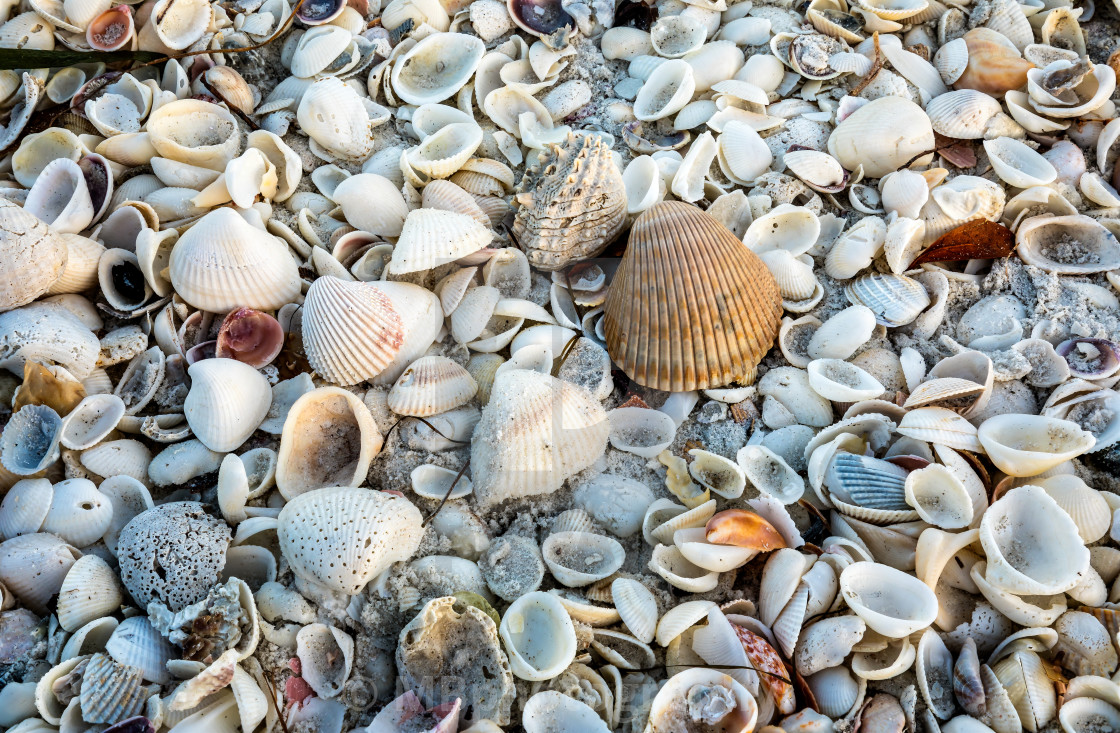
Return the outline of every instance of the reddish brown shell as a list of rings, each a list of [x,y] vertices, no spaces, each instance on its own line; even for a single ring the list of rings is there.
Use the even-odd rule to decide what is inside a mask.
[[[772,345],[778,333],[782,311],[781,298],[775,280],[760,259],[719,222],[696,206],[681,202],[661,202],[646,210],[635,222],[623,260],[612,283],[606,305],[605,335],[610,355],[631,379],[645,386],[666,391],[687,391],[755,381],[757,364]]]

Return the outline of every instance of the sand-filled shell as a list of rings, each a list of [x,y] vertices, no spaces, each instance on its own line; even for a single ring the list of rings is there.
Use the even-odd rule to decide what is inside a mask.
[[[1080,581],[1088,566],[1089,554],[1080,537],[1077,526],[1042,488],[1026,485],[1012,490],[992,504],[981,520],[980,538],[987,556],[987,569],[984,577],[994,585],[1009,592],[1033,595],[1048,595],[1067,591]]]
[[[394,384],[388,395],[388,406],[396,414],[425,417],[445,412],[469,402],[478,390],[478,385],[467,370],[447,357],[437,356],[425,356],[412,363]]]
[[[764,264],[724,227],[693,205],[663,201],[641,214],[632,230],[627,251],[611,285],[606,306],[606,341],[613,360],[634,380],[646,386],[675,392],[753,382],[757,363],[776,338],[780,324],[781,309],[779,289]]]
[[[229,208],[219,208],[207,214],[179,239],[171,253],[170,266],[170,279],[177,293],[193,306],[205,311],[223,313],[244,306],[261,310],[274,310],[295,299],[301,289],[297,267],[281,240],[253,226]]]
[[[494,506],[506,500],[549,493],[558,489],[567,478],[590,465],[604,452],[608,440],[609,425],[606,414],[587,392],[567,382],[530,370],[510,370],[497,375],[490,398],[471,439],[471,467],[476,499],[480,506]]]
[[[315,279],[304,302],[303,325],[304,348],[311,366],[328,380],[344,386],[375,378],[382,383],[390,383],[398,378],[408,364],[424,353],[434,340],[442,324],[442,311],[438,298],[429,291],[408,283],[382,282],[373,283],[351,282],[328,276]]]
[[[282,495],[289,499],[315,489],[333,486],[357,486],[365,480],[370,464],[381,448],[382,440],[368,408],[358,397],[339,387],[322,387],[302,395],[291,407],[285,420],[279,449],[276,459],[275,483]]]
[[[598,255],[621,230],[625,222],[627,206],[626,191],[621,172],[615,164],[609,147],[600,136],[591,134],[577,136],[569,134],[562,143],[549,145],[533,167],[528,168],[518,187],[515,199],[518,205],[512,233],[534,267],[545,270],[557,270],[574,261]]]
[[[278,518],[277,533],[281,550],[297,575],[303,580],[336,593],[351,595],[360,592],[370,580],[394,563],[409,559],[418,546],[423,532],[420,513],[408,500],[373,490],[343,487],[332,487],[306,492],[286,503]]]

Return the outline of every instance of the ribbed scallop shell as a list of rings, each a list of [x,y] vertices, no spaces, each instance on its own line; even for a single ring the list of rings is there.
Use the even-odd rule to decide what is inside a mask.
[[[456,184],[446,180],[434,180],[423,188],[422,199],[422,207],[429,209],[439,209],[469,216],[486,228],[491,226],[491,220],[473,196],[461,187]]]
[[[254,227],[230,208],[219,208],[207,214],[179,239],[171,253],[170,278],[177,294],[194,307],[210,312],[224,313],[239,307],[248,307],[260,310],[274,310],[296,299],[300,291],[300,280],[297,266],[283,242],[261,229]]]
[[[406,218],[398,242],[394,248],[388,271],[393,274],[403,274],[425,270],[449,263],[482,249],[490,242],[493,236],[489,229],[467,215],[433,208],[412,210]]]
[[[848,285],[844,291],[850,303],[867,306],[874,312],[877,322],[891,328],[911,323],[931,302],[927,291],[917,280],[901,275],[878,273],[872,273],[860,277]]]
[[[778,334],[782,309],[779,289],[764,264],[724,227],[695,206],[679,202],[661,202],[640,215],[631,232],[628,248],[611,286],[606,305],[605,336],[613,360],[636,382],[656,389],[680,391],[718,387],[733,382],[753,382],[757,365]]]
[[[267,379],[257,370],[236,360],[215,358],[198,361],[187,370],[193,384],[184,402],[185,417],[196,437],[213,451],[228,452],[237,448],[252,434],[265,418],[271,405],[272,393]]]
[[[152,625],[147,616],[135,616],[126,619],[115,629],[105,645],[105,650],[114,660],[120,664],[140,669],[145,680],[162,684],[171,680],[166,665],[167,661],[178,656],[178,650],[165,639]]]
[[[570,476],[592,464],[605,450],[609,428],[605,411],[587,392],[567,382],[529,370],[509,370],[497,375],[491,396],[472,437],[471,465],[477,501],[480,506],[491,506],[507,499],[553,492]]]
[[[897,429],[898,433],[913,438],[957,449],[978,452],[983,450],[977,435],[977,428],[955,412],[941,407],[923,407],[906,413]]]
[[[49,231],[46,224],[19,206],[5,199],[0,199],[0,311],[29,303],[47,291],[63,272],[68,258],[68,250],[61,238]]]
[[[635,637],[644,643],[649,643],[654,637],[657,628],[658,610],[656,601],[652,593],[638,581],[625,578],[616,578],[611,585],[612,598],[624,624]]]
[[[573,261],[598,255],[621,230],[625,223],[627,203],[625,187],[621,173],[615,164],[609,147],[598,134],[576,135],[570,133],[562,145],[552,145],[540,155],[536,164],[527,170],[518,187],[515,198],[518,208],[513,227],[514,237],[527,253],[531,264],[542,270],[557,270]]]
[[[935,131],[945,136],[960,139],[980,139],[984,137],[985,128],[993,116],[1002,111],[999,101],[989,95],[972,89],[962,89],[939,95],[930,101],[925,108]]]
[[[441,413],[469,402],[478,390],[478,386],[467,370],[447,357],[439,356],[425,356],[412,363],[398,379],[388,394],[388,407],[397,414],[424,417]]]
[[[358,593],[372,579],[395,562],[407,560],[418,546],[423,533],[420,511],[405,499],[369,489],[347,488],[324,488],[301,494],[286,504],[278,517],[277,534],[281,550],[298,576],[336,592],[351,595]]]
[[[118,609],[122,601],[121,587],[116,574],[103,559],[95,555],[82,556],[71,568],[60,589],[57,610],[59,622],[65,630],[74,631],[91,621],[109,615]]]
[[[82,717],[86,722],[99,723],[114,723],[141,713],[150,691],[143,686],[142,674],[139,669],[118,664],[107,654],[100,653],[93,656],[83,671],[80,695]]]

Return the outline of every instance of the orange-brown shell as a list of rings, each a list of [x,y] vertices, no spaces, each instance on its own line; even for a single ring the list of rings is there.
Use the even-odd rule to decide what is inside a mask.
[[[1025,59],[996,32],[986,28],[975,28],[964,35],[969,55],[966,69],[953,85],[955,89],[972,89],[996,96],[999,96],[1010,90],[1018,89],[1027,83],[1027,71],[1035,66]]]
[[[624,257],[612,283],[606,303],[605,337],[610,355],[631,379],[645,386],[666,391],[688,391],[754,381],[757,365],[776,339],[782,313],[781,297],[774,279],[761,260],[719,222],[696,206],[681,202],[661,202],[648,209],[635,221]]]
[[[720,512],[711,517],[706,524],[706,539],[709,543],[749,548],[764,552],[784,548],[788,545],[776,528],[761,516],[751,511],[740,509],[729,509]]]

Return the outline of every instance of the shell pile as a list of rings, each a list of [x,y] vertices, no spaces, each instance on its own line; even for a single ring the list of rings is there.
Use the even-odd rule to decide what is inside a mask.
[[[0,14],[4,66],[36,50],[61,63],[0,72],[0,733],[1115,733],[1120,721],[1120,0],[506,0],[10,0]]]

